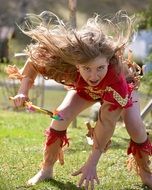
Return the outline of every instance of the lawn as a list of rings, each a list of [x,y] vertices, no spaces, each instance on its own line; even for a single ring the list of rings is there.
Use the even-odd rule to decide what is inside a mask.
[[[0,190],[73,190],[77,190],[76,184],[77,184],[79,177],[72,177],[71,173],[80,167],[84,162],[89,154],[90,148],[86,141],[85,135],[87,131],[84,124],[85,118],[78,117],[78,124],[77,128],[73,128],[70,126],[68,130],[68,135],[70,139],[70,147],[65,152],[65,163],[62,167],[58,162],[55,166],[54,180],[41,183],[33,187],[26,187],[26,181],[36,173],[42,160],[42,154],[44,139],[45,139],[43,131],[49,126],[50,119],[48,116],[36,113],[17,112],[5,111],[0,111],[0,159]],[[102,156],[98,165],[98,173],[101,184],[96,186],[95,190],[146,190],[147,188],[142,186],[139,178],[133,172],[129,172],[126,167],[126,162],[127,158],[126,151],[128,144],[129,138],[124,127],[123,128],[121,123],[118,124],[113,137],[111,148]]]

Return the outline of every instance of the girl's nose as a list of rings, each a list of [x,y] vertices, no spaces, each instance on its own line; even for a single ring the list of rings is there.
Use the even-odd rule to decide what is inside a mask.
[[[96,80],[98,78],[97,73],[98,72],[91,72],[90,75],[90,80]]]

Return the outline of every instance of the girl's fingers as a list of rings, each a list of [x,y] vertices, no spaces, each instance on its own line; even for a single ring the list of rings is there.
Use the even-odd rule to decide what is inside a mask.
[[[82,173],[81,169],[79,170],[75,171],[77,172],[72,173],[72,176],[76,176]]]
[[[94,190],[94,179],[89,179],[91,180],[87,179],[86,178],[85,185],[85,190],[89,190],[89,186],[90,186],[90,189],[93,190]]]
[[[94,190],[94,180],[92,178],[91,183],[91,190]]]
[[[27,99],[25,98],[14,98],[13,101],[15,106],[17,107],[24,106],[24,104]]]
[[[17,108],[20,104],[20,99],[14,99],[14,104]]]
[[[78,187],[82,187],[82,186],[84,182],[85,178],[82,174],[82,178],[81,176],[80,180],[78,184]]]
[[[85,190],[88,190],[89,186],[89,181],[91,180],[86,179],[85,184]]]
[[[86,179],[85,184],[85,190],[88,190],[90,185],[90,189],[93,190],[94,190],[94,185],[95,181],[93,180],[96,180],[97,184],[99,184],[99,180],[97,176],[95,178],[91,179]],[[84,180],[83,179],[83,181],[84,181]]]
[[[14,105],[17,107],[24,106],[25,101],[29,100],[27,99],[29,98],[25,95],[23,94],[19,94],[13,97],[8,98],[11,100],[13,100]]]
[[[23,106],[25,101],[24,99],[19,98],[14,100],[14,104],[16,107]]]
[[[95,175],[91,174],[89,176],[88,172],[87,174],[84,174],[83,167],[81,168],[72,174],[74,176],[78,176],[76,175],[82,174],[82,175],[79,181],[78,186],[79,187],[81,188],[84,183],[84,186],[85,190],[89,190],[89,188],[92,190],[94,190],[94,184],[96,180],[97,184],[99,184],[99,180],[97,174],[93,174]]]

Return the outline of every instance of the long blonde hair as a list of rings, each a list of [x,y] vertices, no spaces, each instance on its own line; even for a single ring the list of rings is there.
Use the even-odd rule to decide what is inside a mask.
[[[101,16],[97,15],[87,20],[86,24],[79,29],[72,29],[60,19],[52,12],[45,11],[39,15],[28,15],[27,20],[25,23],[27,28],[21,28],[22,32],[30,37],[35,41],[27,47],[26,52],[39,72],[47,79],[53,79],[58,82],[68,84],[74,81],[77,73],[76,64],[84,64],[88,61],[95,58],[100,55],[106,56],[111,64],[114,64],[119,67],[121,66],[122,58],[122,53],[126,45],[131,38],[133,30],[133,18],[128,16],[125,12],[120,11],[110,18],[101,18]]]

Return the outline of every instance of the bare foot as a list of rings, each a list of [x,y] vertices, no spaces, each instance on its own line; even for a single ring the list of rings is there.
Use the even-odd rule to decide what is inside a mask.
[[[27,185],[31,185],[29,186],[33,185],[37,185],[36,184],[43,181],[47,179],[51,179],[53,176],[53,169],[49,169],[51,168],[47,169],[43,170],[45,169],[42,170],[42,169],[34,176],[30,179],[28,180]]]

